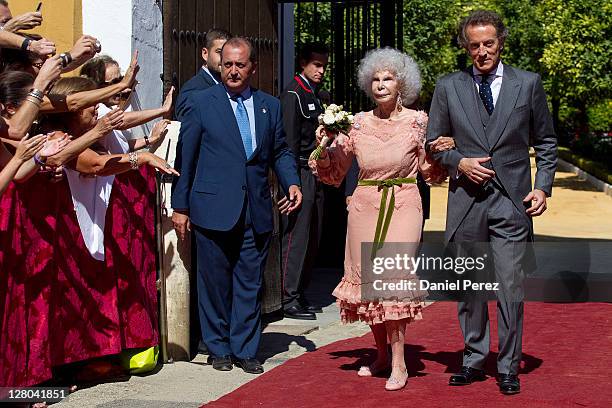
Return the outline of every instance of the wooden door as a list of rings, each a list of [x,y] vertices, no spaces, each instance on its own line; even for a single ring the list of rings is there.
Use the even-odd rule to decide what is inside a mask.
[[[212,28],[220,28],[228,30],[233,34],[248,37],[258,50],[259,69],[251,85],[274,95],[278,95],[278,61],[277,2],[273,0],[166,0],[163,5],[164,11],[164,83],[167,90],[172,85],[178,88],[197,73],[202,64],[201,54],[206,32]]]

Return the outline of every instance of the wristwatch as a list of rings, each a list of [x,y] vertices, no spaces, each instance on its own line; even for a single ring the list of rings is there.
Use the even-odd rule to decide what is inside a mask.
[[[60,54],[61,64],[62,62],[62,67],[65,68],[74,60],[69,52],[65,52]]]
[[[31,43],[34,41],[28,38],[24,38],[23,43],[22,41],[21,49],[24,51],[28,51],[29,48]]]

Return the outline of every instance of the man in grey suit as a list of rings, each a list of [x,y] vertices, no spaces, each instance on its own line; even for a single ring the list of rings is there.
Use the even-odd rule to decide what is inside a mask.
[[[445,76],[437,82],[432,102],[427,132],[428,144],[443,135],[453,137],[457,148],[433,154],[450,173],[445,243],[489,242],[496,281],[499,285],[497,307],[499,343],[497,365],[499,389],[504,394],[520,393],[518,374],[521,359],[525,260],[529,241],[533,239],[532,217],[541,215],[546,209],[546,200],[551,194],[557,159],[557,143],[540,76],[501,63],[500,56],[508,30],[495,12],[476,10],[463,20],[458,35],[459,44],[466,49],[473,63],[468,69]],[[485,378],[483,367],[489,351],[489,319],[486,301],[468,297],[458,304],[458,314],[465,345],[461,372],[450,377],[449,385],[466,385]],[[529,150],[530,140],[535,150],[537,169],[532,189]]]

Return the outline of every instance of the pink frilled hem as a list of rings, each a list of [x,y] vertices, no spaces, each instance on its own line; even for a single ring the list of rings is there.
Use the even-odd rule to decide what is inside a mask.
[[[358,321],[362,321],[369,325],[373,325],[383,323],[390,320],[400,320],[407,319],[408,324],[413,321],[422,319],[422,310],[425,305],[425,295],[415,297],[409,301],[404,301],[386,300],[366,302],[361,302],[361,284],[354,283],[343,278],[333,292],[333,295],[337,298],[337,302],[340,309],[341,322],[346,324]]]

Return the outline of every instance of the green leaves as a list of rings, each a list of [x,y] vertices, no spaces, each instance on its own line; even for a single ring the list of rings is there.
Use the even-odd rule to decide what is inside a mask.
[[[414,57],[421,70],[423,84],[420,97],[420,103],[429,106],[437,78],[456,69],[458,56],[460,52],[454,44],[456,35],[456,28],[459,20],[460,6],[456,0],[409,0],[404,2],[404,19],[403,23],[404,29],[404,51]]]
[[[404,33],[403,42],[404,50],[415,58],[421,70],[423,84],[420,100],[421,105],[428,106],[437,80],[440,76],[462,68],[469,62],[464,51],[456,46],[457,27],[461,18],[473,10],[481,8],[494,10],[501,15],[510,32],[505,44],[502,58],[504,62],[541,75],[549,98],[557,108],[552,110],[557,119],[561,118],[582,128],[587,128],[587,112],[595,116],[594,110],[588,108],[612,99],[612,59],[609,54],[612,47],[612,2],[604,0],[404,0],[403,21]],[[332,30],[342,30],[346,27],[332,27],[330,3],[315,3],[300,3],[300,22],[296,21],[301,42],[317,39],[330,43]],[[598,118],[588,121],[596,124],[599,130],[607,120],[598,113]]]

